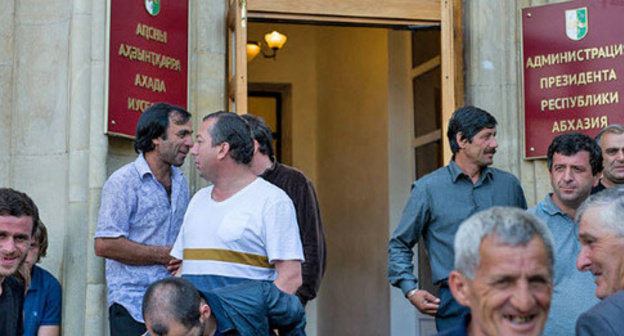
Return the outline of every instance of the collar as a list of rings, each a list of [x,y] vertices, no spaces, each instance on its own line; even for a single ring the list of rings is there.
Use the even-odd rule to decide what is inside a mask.
[[[207,302],[210,307],[212,314],[214,315],[217,322],[217,331],[223,334],[236,329],[234,325],[230,320],[227,313],[223,307],[221,301],[218,296],[213,293],[205,291],[199,291],[201,295],[205,298]]]
[[[27,290],[27,292],[36,291],[40,289],[41,287],[41,283],[42,271],[37,265],[33,265],[33,268],[31,276],[31,281],[29,286]]]
[[[540,203],[539,205],[541,210],[548,214],[552,216],[559,214],[567,216],[567,214],[560,209],[554,202],[552,199],[552,193],[550,193],[546,195],[546,196]]]
[[[148,174],[153,176],[154,175],[146,160],[145,161],[144,153],[141,152],[135,161],[135,167],[139,174],[142,178],[146,176]],[[176,167],[170,166],[171,175],[172,181],[176,177],[182,174],[181,170],[177,169]]]
[[[455,162],[453,158],[449,163],[448,167],[452,182],[456,183],[458,179],[462,176],[464,176],[469,179],[469,178],[461,169]],[[486,178],[491,179],[493,176],[492,170],[487,166],[484,168],[482,168],[481,173],[479,179],[475,185],[478,185],[483,182]]]

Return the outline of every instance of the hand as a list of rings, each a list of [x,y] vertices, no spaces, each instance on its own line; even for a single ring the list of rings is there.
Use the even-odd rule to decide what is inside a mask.
[[[422,313],[434,316],[436,314],[439,307],[440,299],[436,297],[427,291],[425,290],[417,290],[413,295],[409,297],[409,301]]]
[[[182,264],[182,260],[174,258],[172,258],[168,263],[166,266],[167,270],[169,271],[172,276],[175,276]]]

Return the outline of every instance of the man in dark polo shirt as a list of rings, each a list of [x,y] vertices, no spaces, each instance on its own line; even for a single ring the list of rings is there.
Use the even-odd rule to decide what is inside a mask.
[[[260,117],[247,114],[242,116],[250,125],[256,146],[252,162],[252,169],[255,174],[284,190],[292,200],[296,211],[297,219],[305,260],[302,266],[302,284],[297,291],[296,294],[304,305],[316,297],[325,270],[326,258],[326,245],[316,193],[311,181],[300,171],[292,167],[280,163],[274,158],[273,140],[271,130]]]
[[[39,220],[38,209],[32,200],[24,193],[8,188],[0,188],[0,298],[0,335],[7,336],[17,335],[21,336],[23,332],[22,308],[24,297],[24,286],[12,276],[23,262],[27,255],[31,237]]]
[[[454,250],[453,245],[455,234],[461,222],[473,214],[495,206],[510,206],[526,209],[526,201],[519,180],[510,173],[490,167],[498,144],[496,140],[496,119],[486,111],[472,106],[466,106],[455,111],[449,122],[448,136],[453,156],[449,164],[421,178],[413,184],[411,195],[405,207],[399,224],[389,242],[388,275],[391,284],[401,289],[407,298],[420,312],[436,316],[436,325],[439,332],[457,324],[468,311],[454,300],[449,290],[447,279],[453,267]],[[422,235],[429,253],[433,282],[441,286],[437,297],[425,290],[418,288],[413,265],[413,248]]]

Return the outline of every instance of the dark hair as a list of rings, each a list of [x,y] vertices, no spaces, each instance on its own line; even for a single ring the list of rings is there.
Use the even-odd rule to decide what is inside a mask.
[[[166,132],[169,126],[169,121],[171,118],[173,122],[180,125],[186,123],[190,119],[191,114],[181,107],[165,103],[155,103],[145,110],[142,114],[137,124],[136,137],[134,144],[134,148],[137,153],[142,152],[146,153],[151,151],[155,148],[152,140],[159,137],[163,139],[167,138]]]
[[[596,141],[589,136],[578,132],[570,132],[559,135],[553,139],[548,149],[547,156],[547,161],[548,169],[552,171],[553,159],[555,153],[561,154],[567,156],[571,156],[581,151],[588,151],[590,158],[590,164],[592,168],[592,174],[595,175],[602,171],[603,165],[601,150]]]
[[[0,188],[0,216],[9,216],[16,217],[27,216],[32,218],[32,228],[31,235],[35,233],[37,227],[40,220],[37,206],[27,194],[10,188]]]
[[[214,118],[216,121],[208,131],[211,137],[212,145],[215,146],[225,142],[229,144],[229,151],[230,155],[237,163],[246,164],[250,164],[253,157],[254,146],[251,129],[247,122],[240,116],[231,112],[219,111],[210,114],[204,117],[203,121]]]
[[[199,325],[200,315],[199,309],[200,305],[200,295],[192,283],[186,279],[175,277],[171,277],[162,279],[151,284],[147,289],[144,295],[142,303],[143,318],[149,318],[153,331],[160,335],[168,334],[168,322],[172,318],[178,323],[189,329]]]
[[[47,255],[48,242],[48,238],[47,229],[41,220],[39,220],[36,229],[33,233],[32,238],[33,241],[36,241],[39,246],[39,251],[36,262],[39,262],[39,260]]]
[[[457,153],[460,148],[456,138],[457,134],[461,133],[461,139],[466,139],[471,142],[476,134],[485,128],[492,128],[496,127],[497,123],[496,119],[486,111],[474,106],[466,106],[458,109],[454,112],[449,122],[447,134],[453,155]]]
[[[249,114],[246,114],[241,117],[246,120],[249,125],[251,129],[253,138],[258,142],[258,149],[261,153],[270,157],[274,157],[273,141],[272,132],[270,128],[266,125],[265,121],[261,117]]]

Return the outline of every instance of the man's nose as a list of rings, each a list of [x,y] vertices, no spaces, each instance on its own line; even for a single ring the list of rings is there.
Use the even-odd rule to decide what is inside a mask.
[[[591,265],[591,261],[588,255],[587,247],[583,246],[580,251],[576,261],[576,266],[579,271],[585,271],[589,270],[589,266]]]
[[[198,155],[198,145],[195,141],[195,143],[193,143],[190,151],[191,155],[196,156]]]
[[[496,148],[498,147],[498,143],[495,136],[492,136],[490,143],[490,147],[492,148]]]
[[[536,300],[533,294],[530,289],[529,285],[528,280],[520,281],[520,282],[514,292],[512,298],[511,302],[514,308],[521,312],[527,312],[532,309],[535,305]]]
[[[3,239],[3,240],[0,244],[0,250],[5,254],[11,254],[15,253],[16,249],[16,245],[14,239],[9,237],[10,238]]]

